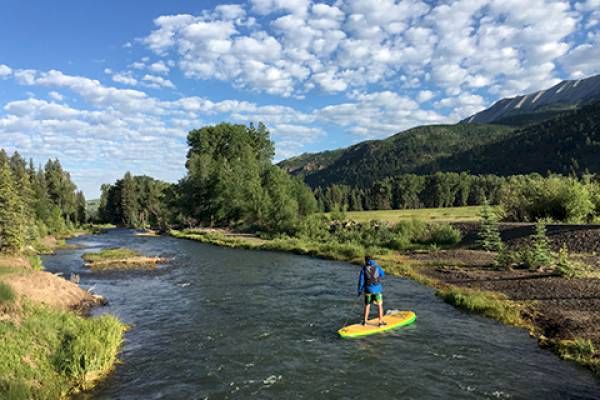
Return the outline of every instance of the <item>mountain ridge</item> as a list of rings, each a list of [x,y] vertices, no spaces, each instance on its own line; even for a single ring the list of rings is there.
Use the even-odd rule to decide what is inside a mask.
[[[546,90],[509,99],[502,99],[487,109],[453,125],[428,125],[415,127],[395,134],[385,139],[365,141],[343,148],[316,153],[307,153],[281,161],[278,165],[293,175],[300,175],[312,188],[334,184],[347,184],[355,186],[366,186],[379,179],[399,174],[410,173],[424,174],[438,171],[482,171],[504,175],[511,174],[511,169],[489,166],[482,168],[479,164],[493,159],[494,150],[510,159],[511,155],[503,151],[503,147],[508,146],[518,153],[519,141],[528,146],[530,154],[523,154],[522,158],[534,154],[540,165],[552,166],[555,171],[565,173],[565,160],[560,156],[560,162],[548,164],[544,157],[553,158],[553,154],[541,155],[536,153],[536,148],[550,149],[536,132],[544,132],[567,148],[574,161],[569,163],[577,167],[578,151],[573,151],[563,139],[568,138],[589,150],[587,141],[595,142],[594,132],[589,132],[595,125],[589,121],[589,115],[600,120],[600,74],[585,79],[564,81]],[[546,173],[533,165],[514,168],[514,173],[535,172]],[[550,122],[558,119],[570,121],[574,126]],[[582,144],[577,134],[590,138]],[[586,164],[596,166],[586,154]],[[476,121],[491,120],[491,124],[483,124]],[[520,114],[513,110],[519,103]],[[500,105],[508,112],[498,112]],[[587,110],[584,114],[576,112],[583,108]],[[564,133],[555,132],[559,125]],[[494,162],[499,166],[502,161],[496,158]],[[599,103],[593,103],[597,96]],[[579,118],[586,119],[582,123]]]

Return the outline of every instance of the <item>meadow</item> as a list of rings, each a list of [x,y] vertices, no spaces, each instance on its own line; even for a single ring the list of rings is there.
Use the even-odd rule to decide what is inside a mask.
[[[416,219],[427,222],[463,222],[478,221],[480,218],[482,206],[468,206],[464,207],[430,208],[413,209],[391,210],[351,211],[345,213],[347,218],[359,222],[367,222],[371,220],[375,220],[384,221],[393,224],[403,221],[407,221]]]

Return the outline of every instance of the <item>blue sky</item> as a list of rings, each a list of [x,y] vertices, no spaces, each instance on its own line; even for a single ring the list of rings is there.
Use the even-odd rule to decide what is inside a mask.
[[[144,1],[44,1],[4,0],[0,14],[0,146],[42,163],[49,157],[60,159],[89,199],[97,196],[100,183],[111,182],[128,170],[175,182],[185,174],[186,133],[193,128],[222,121],[241,123],[262,121],[270,128],[276,147],[278,160],[302,153],[341,147],[367,139],[382,138],[420,124],[453,123],[488,106],[501,97],[512,96],[546,88],[563,79],[576,79],[600,73],[600,1],[508,0],[423,1],[365,0],[312,1],[308,0],[254,0],[235,2],[158,0]]]

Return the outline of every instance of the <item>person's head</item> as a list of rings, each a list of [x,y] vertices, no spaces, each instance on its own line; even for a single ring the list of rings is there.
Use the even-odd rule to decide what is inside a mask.
[[[372,260],[372,257],[369,255],[365,255],[364,259],[365,263],[365,265],[369,265]]]

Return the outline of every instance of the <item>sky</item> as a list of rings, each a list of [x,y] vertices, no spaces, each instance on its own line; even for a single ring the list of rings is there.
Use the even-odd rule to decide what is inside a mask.
[[[458,1],[356,0],[319,1],[301,0],[257,0],[224,2],[192,0],[63,0],[59,1],[3,0],[0,4],[0,147],[43,164],[49,158],[58,158],[88,198],[97,198],[100,184],[112,182],[128,171],[175,182],[185,175],[186,135],[192,129],[224,121],[235,123],[265,122],[276,145],[276,161],[303,153],[343,147],[368,139],[383,138],[414,126],[456,122],[487,107],[499,99],[547,88],[564,79],[578,79],[600,73],[600,0],[569,1],[551,0],[462,0]]]

